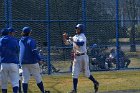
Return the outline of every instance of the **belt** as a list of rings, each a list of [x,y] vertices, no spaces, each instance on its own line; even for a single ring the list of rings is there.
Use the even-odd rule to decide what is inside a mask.
[[[85,55],[87,53],[76,53],[78,54],[74,54],[77,56]]]

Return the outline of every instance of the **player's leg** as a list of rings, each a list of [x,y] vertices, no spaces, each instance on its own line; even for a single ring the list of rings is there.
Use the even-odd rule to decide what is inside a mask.
[[[74,59],[72,67],[72,72],[73,84],[73,88],[71,92],[68,93],[77,93],[77,89],[78,81],[78,77],[80,73],[80,62],[79,64],[78,59]]]
[[[98,91],[99,86],[99,82],[91,75],[90,74],[89,79],[94,83],[94,87],[95,93]]]
[[[83,59],[85,63],[85,76],[89,78],[87,79],[89,79],[93,82],[95,91],[95,93],[98,91],[99,83],[90,73],[89,66],[89,57],[85,55],[83,55],[87,57],[83,57]]]
[[[23,72],[22,75],[22,88],[24,93],[27,93],[28,91],[28,82],[30,78],[30,74],[28,64],[23,64],[22,67]]]
[[[19,80],[19,93],[22,93],[21,86],[21,80]]]
[[[21,67],[19,69],[19,93],[22,93],[22,88],[21,90],[22,85],[21,87],[22,81],[21,83],[22,77],[22,75],[23,71]]]
[[[124,60],[126,64],[125,65],[125,66],[127,69],[131,61],[127,58]]]
[[[36,81],[38,87],[42,93],[45,93],[44,84],[43,86],[42,78],[40,72],[39,64],[37,63],[35,64],[31,64],[30,67],[31,65],[30,70],[30,71],[34,77]]]
[[[19,65],[12,63],[8,65],[10,66],[9,69],[9,74],[10,80],[12,84],[13,89],[13,93],[18,93],[19,85],[19,73],[18,66]]]
[[[2,63],[1,66],[1,89],[2,93],[7,93],[7,89],[8,81],[8,76],[9,78],[8,73],[7,66],[6,65],[8,64]]]
[[[1,87],[1,63],[0,63],[0,87]],[[0,57],[1,58],[1,57]],[[1,59],[0,59],[1,60]]]

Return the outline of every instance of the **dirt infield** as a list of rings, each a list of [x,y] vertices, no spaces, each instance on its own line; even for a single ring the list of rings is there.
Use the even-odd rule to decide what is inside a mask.
[[[138,90],[124,90],[112,91],[102,92],[98,92],[101,93],[140,93],[140,89]]]

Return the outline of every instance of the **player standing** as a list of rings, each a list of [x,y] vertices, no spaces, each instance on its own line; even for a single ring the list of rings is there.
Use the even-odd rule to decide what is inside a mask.
[[[20,75],[19,80],[19,93],[22,93],[21,86],[21,75],[22,73],[21,64],[17,64],[19,65],[19,77]],[[8,28],[9,32],[9,35],[14,36],[15,34],[15,32],[17,32],[14,28],[10,27]],[[17,41],[19,41],[18,38]]]
[[[34,75],[34,77],[36,81],[37,85],[42,93],[50,93],[49,91],[45,91],[44,88],[43,81],[42,83],[42,78],[40,74],[40,70],[38,62],[42,63],[40,62],[42,62],[40,57],[39,54],[39,53],[36,48],[36,41],[32,38],[30,37],[31,31],[30,27],[24,27],[22,30],[21,36],[22,34],[22,36],[19,42],[20,50],[19,60],[20,60],[22,67],[23,71],[22,78],[22,84],[23,92],[26,93],[27,93],[28,89],[28,82],[30,78],[31,73],[33,77]]]
[[[82,24],[78,24],[78,26],[77,24],[75,28],[76,32],[76,35],[73,37],[69,37],[69,39],[66,38],[68,38],[66,33],[63,34],[64,42],[66,45],[73,44],[74,57],[72,69],[73,84],[73,88],[71,92],[68,93],[77,93],[78,75],[79,77],[80,71],[82,71],[86,74],[84,75],[89,78],[94,84],[95,93],[97,93],[99,85],[98,81],[96,80],[95,79],[90,73],[89,66],[89,58],[87,54],[86,43],[86,38],[84,34],[84,25]]]
[[[18,93],[19,83],[19,77],[18,66],[19,62],[18,58],[19,48],[17,39],[10,35],[9,34],[9,30],[6,28],[1,30],[2,36],[0,39],[0,48],[1,64],[1,76],[2,82],[0,83],[2,83],[1,87],[2,93],[7,93],[7,89],[8,79],[9,78],[12,84],[13,89],[13,93]]]

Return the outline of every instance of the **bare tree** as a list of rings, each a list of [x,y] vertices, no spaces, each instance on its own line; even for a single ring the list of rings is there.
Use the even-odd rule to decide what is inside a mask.
[[[130,50],[131,52],[135,52],[136,50],[136,41],[135,40],[136,36],[135,32],[136,34],[135,24],[136,26],[136,19],[138,12],[136,2],[136,0],[126,0],[126,5],[127,9],[126,7],[127,11],[129,20],[131,20],[131,24],[132,28],[131,26],[130,37]]]

